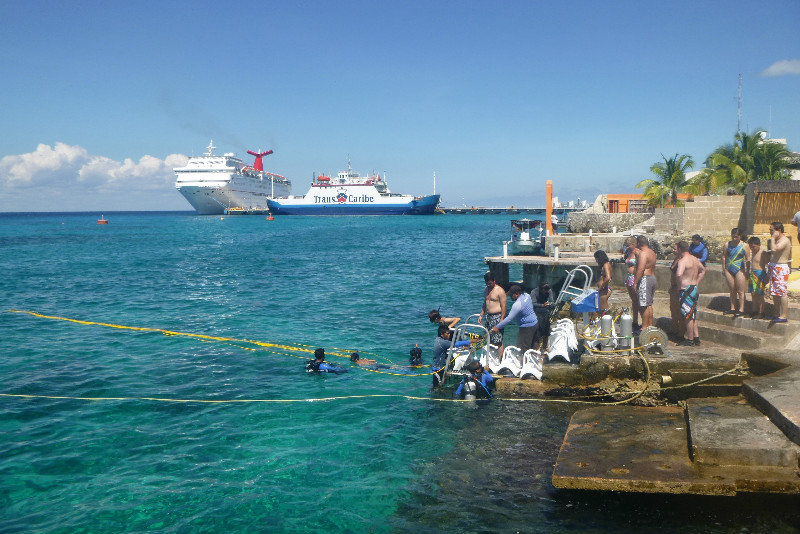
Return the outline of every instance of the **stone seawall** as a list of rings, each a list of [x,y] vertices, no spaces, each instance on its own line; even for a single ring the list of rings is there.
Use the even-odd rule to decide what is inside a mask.
[[[653,215],[649,213],[592,213],[584,211],[585,212],[574,212],[567,215],[567,231],[573,233],[587,233],[590,229],[595,233],[610,233],[615,226],[618,232],[626,231],[651,218]]]

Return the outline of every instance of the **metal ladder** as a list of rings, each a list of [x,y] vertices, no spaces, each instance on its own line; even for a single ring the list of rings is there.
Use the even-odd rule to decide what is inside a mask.
[[[567,275],[554,305],[555,310],[559,310],[564,303],[581,294],[592,287],[593,277],[593,272],[592,268],[586,265],[580,265],[570,271],[566,271]],[[579,273],[583,276],[583,285],[581,286],[572,284]]]

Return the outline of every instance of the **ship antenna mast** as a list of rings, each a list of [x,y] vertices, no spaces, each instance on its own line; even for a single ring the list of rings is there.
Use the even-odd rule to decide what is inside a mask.
[[[205,155],[208,156],[212,156],[213,154],[213,150],[217,147],[213,146],[213,140],[211,140],[207,148],[206,146],[206,151]]]
[[[742,76],[739,72],[738,80],[737,103],[737,133],[741,131],[741,117],[742,95]]]

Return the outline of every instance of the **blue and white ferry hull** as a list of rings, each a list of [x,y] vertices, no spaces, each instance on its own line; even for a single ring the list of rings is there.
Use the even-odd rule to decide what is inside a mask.
[[[367,196],[364,202],[364,195],[354,196],[347,195],[343,198],[341,194],[331,198],[326,196],[316,195],[307,195],[301,198],[276,198],[268,199],[268,205],[271,212],[276,215],[418,215],[433,214],[439,202],[440,195],[430,195],[421,197],[397,196],[382,197],[381,195]]]

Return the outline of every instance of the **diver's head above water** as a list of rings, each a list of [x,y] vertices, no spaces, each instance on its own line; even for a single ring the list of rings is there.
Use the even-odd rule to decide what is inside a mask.
[[[316,360],[323,361],[325,358],[325,353],[324,348],[317,348],[314,352],[315,361]]]

